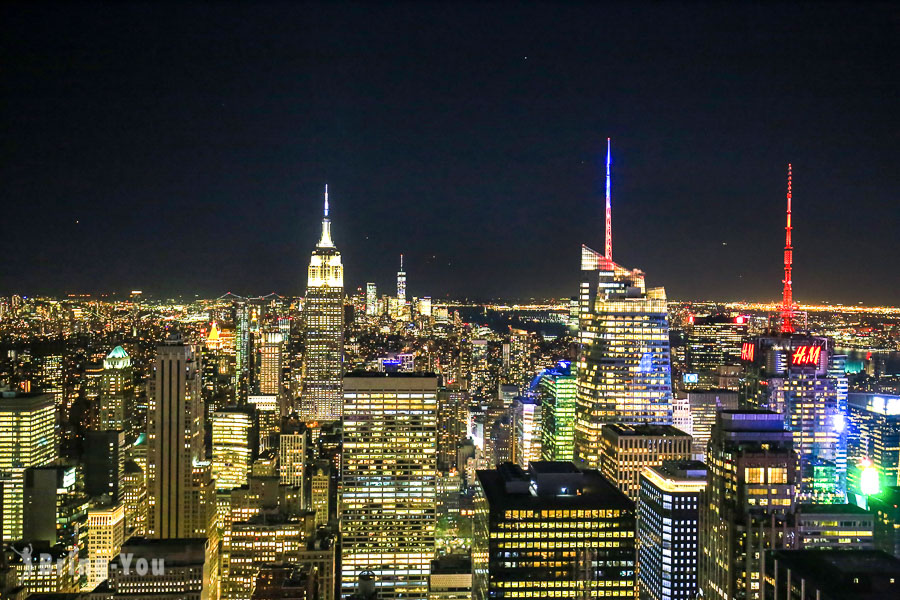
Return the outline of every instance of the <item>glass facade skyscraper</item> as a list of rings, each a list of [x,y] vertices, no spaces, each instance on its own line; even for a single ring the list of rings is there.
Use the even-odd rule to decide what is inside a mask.
[[[577,365],[577,395],[575,437],[576,462],[595,469],[600,464],[601,428],[606,423],[645,424],[670,424],[672,419],[671,402],[672,398],[669,332],[666,296],[663,288],[646,289],[643,274],[640,270],[629,270],[598,255],[597,290],[593,308],[582,317],[581,347]]]

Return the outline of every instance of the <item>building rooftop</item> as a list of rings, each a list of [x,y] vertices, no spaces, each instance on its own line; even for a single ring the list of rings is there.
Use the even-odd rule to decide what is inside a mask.
[[[477,476],[485,494],[491,511],[500,511],[508,509],[540,510],[545,509],[615,509],[633,511],[635,507],[634,503],[596,470],[580,470],[570,463],[562,462],[536,461],[527,472],[512,463],[501,464],[497,469],[477,471]]]
[[[641,425],[615,424],[603,425],[603,429],[607,430],[619,436],[650,437],[690,437],[689,434],[671,425],[655,425],[651,424]]]
[[[670,478],[689,479],[706,478],[707,474],[707,467],[703,462],[695,460],[685,460],[681,461],[663,461],[661,465],[651,468],[656,471],[661,475]]]
[[[471,558],[466,555],[444,555],[432,560],[431,563],[431,575],[452,574],[460,574],[458,573],[469,574],[471,571]]]
[[[797,505],[796,513],[811,514],[823,514],[827,515],[838,514],[842,514],[871,515],[872,513],[854,504],[847,503],[837,504],[808,504],[804,503]]]
[[[880,600],[900,597],[900,559],[878,550],[782,550],[772,552],[772,557],[779,562],[780,567],[785,565],[792,570],[792,577],[804,577],[808,582],[806,593],[810,593],[809,583],[813,584],[823,593],[822,600]]]
[[[192,565],[203,564],[206,559],[206,547],[208,542],[206,538],[187,538],[155,539],[139,537],[132,537],[121,548],[121,554],[132,554],[134,558],[157,559],[164,559],[166,565]]]

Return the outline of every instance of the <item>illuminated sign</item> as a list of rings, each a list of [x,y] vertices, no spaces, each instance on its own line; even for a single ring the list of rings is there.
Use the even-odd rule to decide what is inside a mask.
[[[751,342],[746,342],[742,344],[741,353],[741,360],[748,361],[753,361],[755,356],[755,344]]]
[[[794,349],[791,362],[792,365],[803,366],[807,366],[811,365],[818,366],[822,347],[820,346],[800,346]]]
[[[866,496],[875,495],[880,493],[880,478],[878,470],[869,459],[864,459],[859,463],[860,473],[859,484],[860,492]]]
[[[741,325],[745,324],[747,320],[747,316],[740,315],[735,318],[735,323],[739,325]]]
[[[694,384],[699,382],[699,375],[696,373],[685,373],[683,376],[683,382],[686,384]]]

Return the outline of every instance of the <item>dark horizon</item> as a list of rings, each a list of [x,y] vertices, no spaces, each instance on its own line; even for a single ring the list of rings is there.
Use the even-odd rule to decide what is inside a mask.
[[[57,295],[141,289],[157,297],[254,293],[304,294],[307,260],[318,237],[323,184],[329,183],[334,241],[344,258],[346,291],[375,280],[381,293],[392,293],[400,254],[404,253],[410,296],[501,298],[566,297],[577,292],[580,244],[603,248],[603,163],[606,137],[612,137],[613,256],[617,263],[646,271],[648,287],[665,286],[670,298],[774,301],[780,299],[787,162],[793,163],[794,297],[798,302],[897,305],[899,240],[896,234],[900,115],[900,14],[890,4],[764,5],[500,4],[265,4],[153,5],[8,3],[1,8],[4,63],[0,189],[4,202],[4,257],[0,264],[0,295]]]

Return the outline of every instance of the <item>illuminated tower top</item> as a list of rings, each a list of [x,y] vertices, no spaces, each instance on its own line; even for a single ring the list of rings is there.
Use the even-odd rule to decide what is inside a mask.
[[[611,195],[610,172],[610,138],[608,138],[606,166],[606,189],[605,197],[606,201],[605,210],[605,255],[608,260],[612,261],[612,245],[611,222]]]
[[[782,322],[781,329],[782,333],[793,333],[795,330],[793,324],[792,276],[792,228],[791,213],[792,191],[792,168],[790,163],[788,169],[787,199],[786,222],[786,238],[784,252],[784,261],[783,300],[781,309],[782,315]]]
[[[324,204],[324,215],[322,223],[322,234],[317,246],[320,248],[333,248],[334,244],[331,238],[329,212],[328,187],[326,183],[325,187]]]
[[[397,297],[402,300],[406,300],[406,275],[403,264],[403,253],[400,256],[400,269],[397,274]]]

